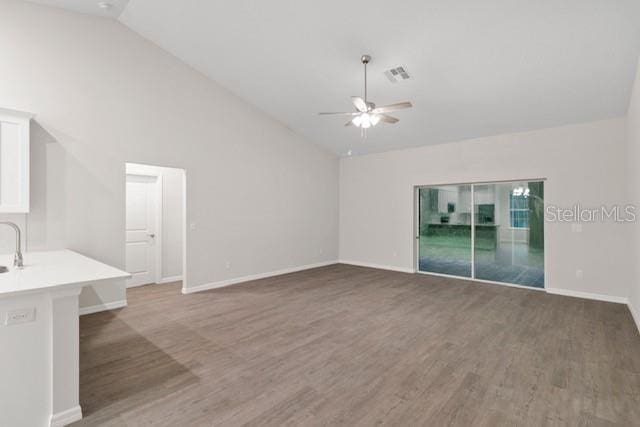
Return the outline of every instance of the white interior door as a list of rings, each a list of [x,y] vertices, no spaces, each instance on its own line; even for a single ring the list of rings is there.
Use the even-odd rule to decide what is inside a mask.
[[[157,199],[157,178],[149,176],[127,175],[126,180],[126,269],[132,276],[127,282],[127,287],[138,286],[157,282],[156,271],[156,228],[158,204]]]

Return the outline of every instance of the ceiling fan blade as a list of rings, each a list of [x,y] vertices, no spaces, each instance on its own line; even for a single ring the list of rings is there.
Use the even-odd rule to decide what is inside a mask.
[[[365,102],[363,98],[355,96],[351,97],[354,107],[360,112],[366,112],[368,111],[368,107],[366,102]]]
[[[406,101],[408,102],[402,102],[388,105],[375,108],[372,112],[373,113],[385,113],[399,110],[409,108],[413,107],[412,106],[411,102]]]
[[[353,126],[353,122],[354,121],[350,120],[344,125],[346,127]]]
[[[378,117],[379,115],[381,121],[390,124],[394,124],[400,121],[396,118],[385,114],[378,114]]]
[[[352,116],[360,113],[352,112],[320,112],[319,115],[335,115]]]

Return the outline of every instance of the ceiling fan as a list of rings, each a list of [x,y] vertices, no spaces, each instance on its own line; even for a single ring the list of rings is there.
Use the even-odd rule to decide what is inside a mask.
[[[360,60],[364,66],[364,98],[357,96],[352,96],[351,99],[356,111],[354,112],[323,112],[318,114],[323,115],[333,115],[350,116],[351,118],[344,126],[350,126],[354,125],[362,130],[362,137],[366,136],[366,129],[376,125],[381,122],[392,124],[396,123],[400,120],[385,113],[413,107],[411,103],[407,101],[378,107],[372,102],[369,101],[367,95],[367,65],[371,60],[371,56],[367,55],[363,55]]]

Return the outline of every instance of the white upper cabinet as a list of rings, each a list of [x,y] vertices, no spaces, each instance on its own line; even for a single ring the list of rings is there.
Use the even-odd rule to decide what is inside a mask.
[[[27,213],[29,209],[29,183],[30,121],[33,116],[32,114],[0,108],[0,213]]]

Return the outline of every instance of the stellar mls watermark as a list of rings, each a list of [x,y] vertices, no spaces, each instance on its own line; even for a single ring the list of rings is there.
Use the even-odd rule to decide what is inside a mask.
[[[595,208],[586,208],[578,204],[570,208],[562,208],[554,205],[550,205],[545,208],[545,221],[550,222],[568,222],[577,223],[612,222],[621,223],[636,222],[638,215],[638,208],[634,205],[620,205],[602,206]]]

